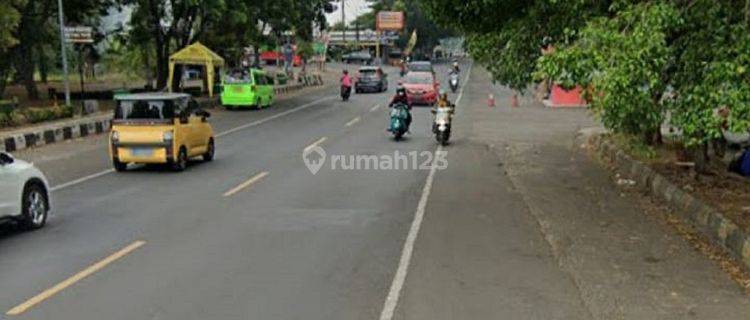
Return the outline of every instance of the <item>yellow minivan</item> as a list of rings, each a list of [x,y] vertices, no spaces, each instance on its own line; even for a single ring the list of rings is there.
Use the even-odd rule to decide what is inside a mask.
[[[116,104],[110,136],[109,151],[115,171],[125,171],[129,163],[140,164],[168,164],[177,172],[185,169],[190,158],[201,156],[204,161],[210,161],[214,158],[215,148],[212,126],[206,120],[211,116],[208,112],[199,108],[198,104],[189,94],[179,93],[144,93],[140,94],[122,94],[115,97]]]

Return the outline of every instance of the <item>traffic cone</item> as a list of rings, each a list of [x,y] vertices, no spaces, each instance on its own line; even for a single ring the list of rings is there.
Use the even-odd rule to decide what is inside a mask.
[[[513,108],[517,108],[519,107],[519,103],[517,94],[515,92],[511,97],[511,105]]]
[[[491,92],[488,96],[488,100],[487,103],[488,107],[495,107],[495,101],[494,96]]]

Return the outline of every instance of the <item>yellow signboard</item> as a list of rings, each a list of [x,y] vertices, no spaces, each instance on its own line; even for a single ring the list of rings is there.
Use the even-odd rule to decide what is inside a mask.
[[[388,31],[386,30],[395,31],[401,31],[404,27],[404,13],[400,11],[379,11],[376,17],[376,29],[380,31]]]

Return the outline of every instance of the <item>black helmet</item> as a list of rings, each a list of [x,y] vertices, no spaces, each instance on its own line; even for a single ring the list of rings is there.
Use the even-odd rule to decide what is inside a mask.
[[[396,90],[396,94],[399,95],[405,95],[406,93],[406,89],[402,86],[398,86]]]
[[[343,72],[343,74],[348,74],[348,70],[344,69]]]

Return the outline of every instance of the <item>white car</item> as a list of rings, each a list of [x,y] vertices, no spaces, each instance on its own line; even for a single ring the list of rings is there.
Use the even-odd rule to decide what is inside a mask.
[[[21,160],[15,159],[8,153],[0,152],[0,221],[13,220],[19,222],[25,229],[37,229],[43,227],[51,210],[48,182],[42,172],[31,164]]]

